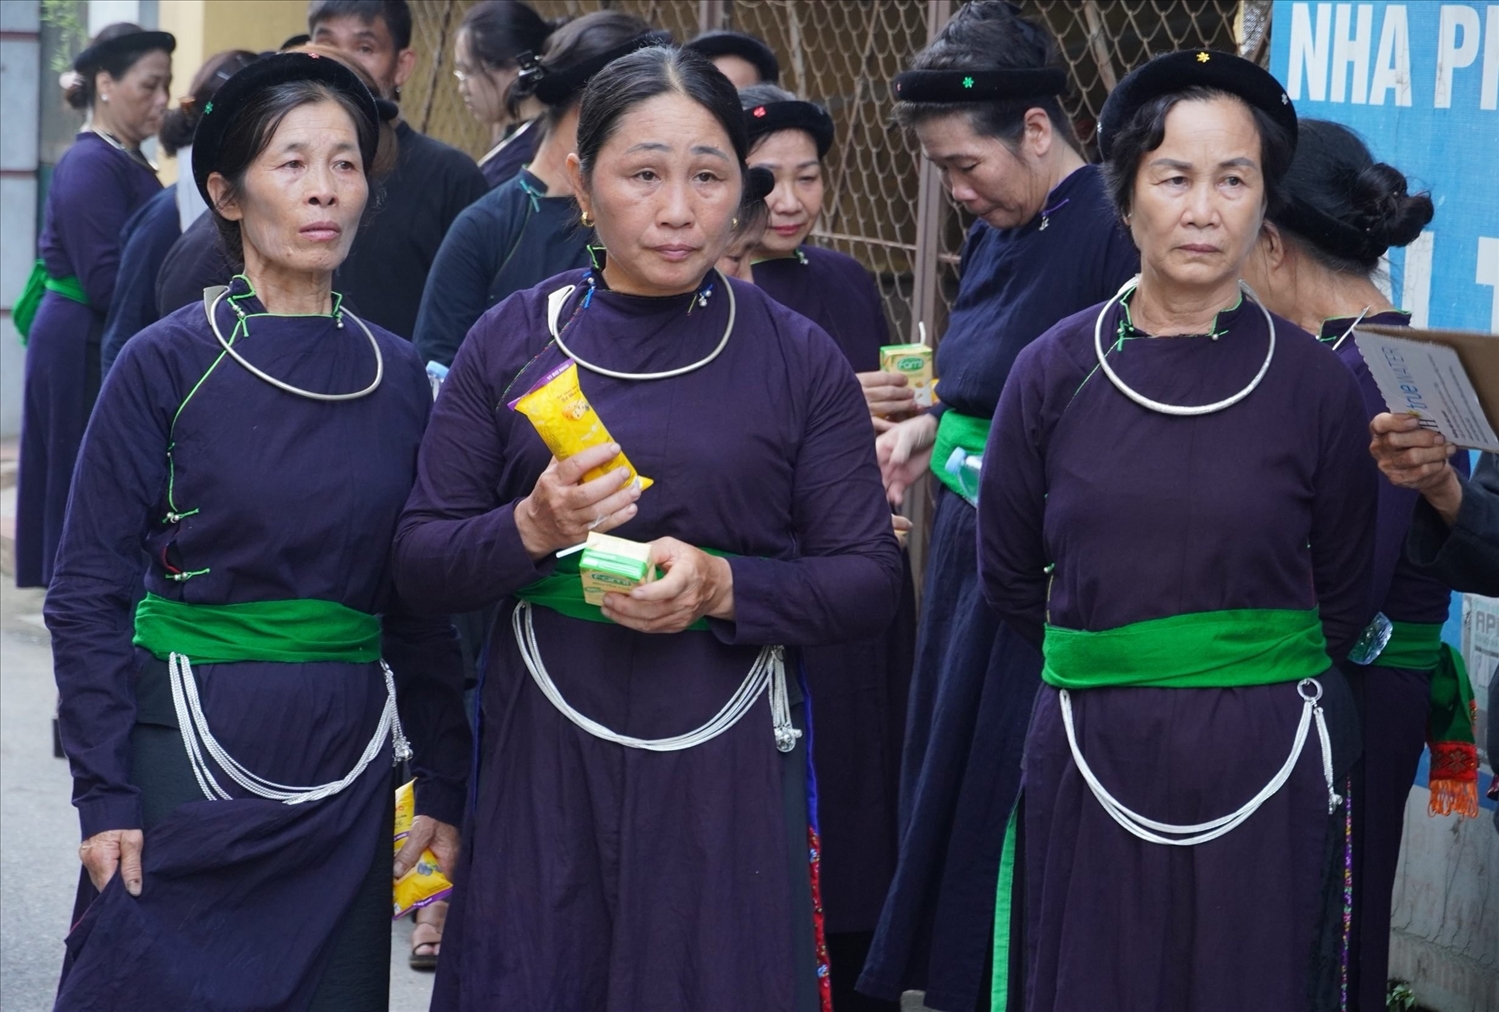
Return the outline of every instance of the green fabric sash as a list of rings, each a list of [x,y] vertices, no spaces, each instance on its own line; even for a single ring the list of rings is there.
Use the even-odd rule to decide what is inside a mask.
[[[962,414],[950,408],[941,414],[930,463],[930,469],[939,481],[959,496],[967,496],[957,476],[946,470],[946,464],[954,449],[960,447],[973,455],[983,455],[991,423],[991,419]]]
[[[134,643],[164,661],[173,652],[187,656],[193,663],[212,664],[246,661],[294,662],[337,661],[366,664],[381,658],[381,619],[330,601],[311,599],[245,602],[225,605],[189,604],[148,594],[136,609]]]
[[[1412,623],[1391,621],[1391,636],[1377,657],[1371,662],[1370,666],[1399,668],[1423,671],[1432,671],[1439,665],[1442,646],[1440,623]]]
[[[1478,817],[1477,795],[1478,768],[1475,725],[1476,711],[1473,689],[1462,657],[1452,646],[1441,641],[1442,623],[1391,622],[1391,637],[1370,666],[1431,672],[1427,720],[1427,742],[1430,753],[1428,785],[1430,791],[1429,812],[1439,815],[1456,814]]]
[[[82,305],[88,305],[88,299],[77,276],[54,278],[47,273],[44,261],[38,258],[19,296],[12,307],[12,320],[24,346],[27,342],[30,329],[46,291],[51,291]]]
[[[580,551],[557,559],[553,574],[516,592],[515,596],[524,601],[555,611],[568,617],[593,622],[614,624],[598,606],[588,604],[584,598],[579,572]],[[705,631],[709,629],[707,619],[701,618],[687,627],[688,630]],[[700,549],[708,554],[731,559],[733,554],[711,549]]]
[[[1093,632],[1049,626],[1045,628],[1043,681],[1058,688],[1079,689],[1119,686],[1179,688],[1229,688],[1290,682],[1323,674],[1330,666],[1320,621],[1315,610],[1246,609],[1192,613],[1139,622],[1113,629]]]

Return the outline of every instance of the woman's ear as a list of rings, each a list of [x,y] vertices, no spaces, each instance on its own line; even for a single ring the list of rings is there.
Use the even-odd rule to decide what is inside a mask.
[[[565,162],[565,169],[570,187],[583,215],[591,218],[593,209],[585,185],[581,163],[579,156],[575,152],[568,155]]]
[[[221,217],[231,221],[239,221],[244,215],[232,195],[230,184],[220,173],[214,172],[208,177],[207,184],[211,205]]]
[[[1037,158],[1044,158],[1056,140],[1049,115],[1040,107],[1034,107],[1026,111],[1024,118],[1024,136],[1026,145]]]
[[[1272,269],[1280,269],[1287,259],[1287,248],[1283,237],[1275,224],[1267,219],[1262,222],[1260,237],[1260,246],[1268,267]]]

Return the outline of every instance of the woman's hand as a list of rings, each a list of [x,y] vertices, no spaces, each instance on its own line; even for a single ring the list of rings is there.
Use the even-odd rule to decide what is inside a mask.
[[[727,620],[734,618],[732,569],[726,559],[710,555],[684,542],[668,537],[651,542],[651,561],[665,573],[659,579],[635,588],[627,594],[611,593],[605,596],[602,610],[607,617],[625,627],[648,633],[678,633],[705,616]]]
[[[142,866],[143,832],[139,830],[110,830],[99,833],[84,840],[79,849],[79,856],[95,889],[102,892],[109,881],[118,872],[122,877],[126,891],[132,896],[140,896],[142,886]]]
[[[889,502],[897,507],[903,502],[905,491],[929,469],[932,449],[937,432],[937,419],[929,414],[922,414],[901,422],[877,437],[876,444],[877,456]]]
[[[1437,432],[1421,428],[1416,416],[1382,413],[1375,416],[1370,423],[1371,440],[1370,451],[1384,475],[1393,485],[1418,491],[1429,501],[1449,527],[1455,523],[1462,499],[1462,483],[1448,461],[1459,449]]]
[[[590,531],[608,532],[634,517],[641,490],[632,483],[625,486],[630,473],[623,466],[591,481],[581,482],[583,475],[593,468],[605,465],[620,453],[620,447],[613,443],[586,449],[562,461],[553,458],[529,495],[515,507],[514,517],[522,542],[532,559],[539,560],[554,552],[583,542]]]
[[[857,373],[868,409],[879,433],[895,427],[890,419],[910,414],[916,410],[915,395],[909,386],[908,379],[904,374],[879,371]]]
[[[424,815],[417,815],[413,820],[411,828],[401,849],[395,856],[393,868],[393,877],[398,879],[416,865],[425,849],[430,849],[437,860],[439,868],[449,880],[453,879],[460,848],[461,834],[456,827]]]
[[[892,524],[895,535],[899,543],[902,547],[906,546],[909,534],[913,528],[912,522],[907,518],[899,514],[892,514]]]

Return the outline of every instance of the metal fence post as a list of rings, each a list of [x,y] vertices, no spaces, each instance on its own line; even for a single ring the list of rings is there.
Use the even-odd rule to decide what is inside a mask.
[[[706,32],[729,27],[729,0],[699,0],[699,32]]]
[[[935,344],[942,268],[939,258],[942,220],[942,190],[939,171],[929,162],[921,160],[919,178],[915,259],[913,267],[912,328],[909,339],[912,343],[920,340],[918,327],[923,324],[927,342]],[[952,0],[927,0],[927,44],[931,43],[952,15]]]

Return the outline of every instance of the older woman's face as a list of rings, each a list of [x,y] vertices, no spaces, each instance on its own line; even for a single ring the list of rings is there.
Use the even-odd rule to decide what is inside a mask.
[[[575,155],[569,156],[569,171],[582,208],[595,219],[597,235],[608,251],[610,285],[636,294],[665,295],[692,291],[728,246],[742,193],[742,178],[736,154],[725,129],[706,108],[678,93],[667,93],[642,102],[624,114],[595,159],[591,178],[584,184]]]
[[[285,273],[329,274],[347,257],[369,194],[354,119],[342,105],[330,99],[295,107],[285,116],[268,144],[247,170],[237,200],[227,206],[220,202],[220,212],[228,219],[239,221],[248,270],[272,268]],[[210,191],[217,196],[225,187],[221,176],[210,176]]]
[[[96,94],[106,110],[108,124],[121,142],[137,144],[159,131],[169,99],[169,92],[172,78],[170,57],[164,50],[153,50],[142,55],[121,78],[116,79],[101,71],[96,78]]]
[[[1128,223],[1145,269],[1181,286],[1212,286],[1240,276],[1245,261],[1258,239],[1267,199],[1261,167],[1261,139],[1249,108],[1239,99],[1220,97],[1179,102],[1167,114],[1162,145],[1143,154],[1136,174]]]
[[[749,158],[749,165],[767,168],[775,176],[775,187],[766,199],[770,217],[756,252],[763,257],[783,257],[792,254],[806,239],[821,212],[824,195],[824,182],[815,140],[804,130],[782,130],[765,136],[757,143]]]
[[[512,63],[502,69],[492,69],[473,53],[469,32],[465,29],[459,31],[455,40],[455,70],[458,75],[458,89],[465,105],[476,120],[487,125],[508,122],[510,118],[505,108],[504,95],[509,86],[519,74],[519,65]]]
[[[996,229],[1018,228],[1030,221],[1042,209],[1049,187],[1049,177],[1023,153],[1018,154],[998,139],[977,134],[965,113],[955,113],[925,120],[917,125],[915,131],[924,155],[939,171],[942,183],[954,200]]]

